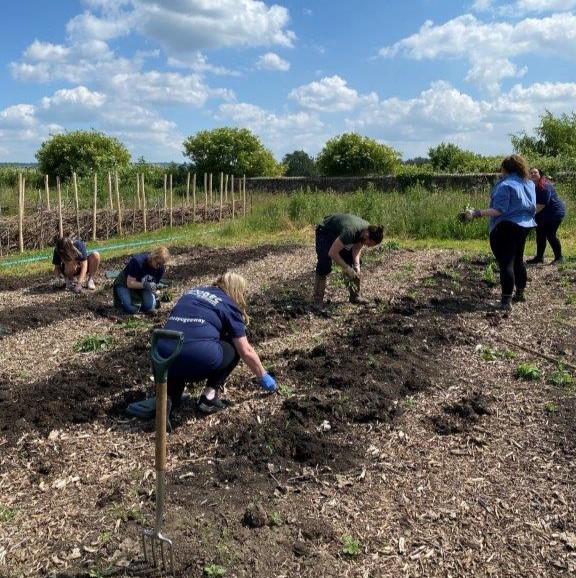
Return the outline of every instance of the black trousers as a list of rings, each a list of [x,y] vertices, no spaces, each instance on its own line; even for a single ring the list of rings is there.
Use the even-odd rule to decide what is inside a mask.
[[[557,232],[562,220],[559,220],[538,224],[536,231],[536,257],[539,259],[543,259],[547,241],[549,242],[554,254],[554,259],[562,259],[562,253],[561,244],[557,234]]]
[[[318,225],[315,232],[315,243],[317,258],[316,275],[321,276],[326,276],[330,274],[332,270],[332,260],[329,256],[329,252],[332,245],[338,236],[327,231],[322,225]],[[352,250],[343,248],[340,252],[340,255],[346,263],[351,266],[353,265],[353,259]]]
[[[515,289],[523,291],[527,283],[527,276],[526,267],[524,261],[524,250],[527,236],[530,229],[518,225],[508,221],[503,221],[496,226],[490,234],[490,245],[493,253],[498,263],[500,271],[500,280],[502,296],[511,296]]]
[[[168,371],[167,386],[167,392],[172,401],[173,405],[178,406],[185,387],[187,383],[195,383],[206,380],[206,386],[211,387],[217,390],[223,385],[228,377],[237,365],[240,358],[234,346],[227,341],[219,341],[223,351],[223,358],[219,367],[207,374],[190,377],[172,376]]]

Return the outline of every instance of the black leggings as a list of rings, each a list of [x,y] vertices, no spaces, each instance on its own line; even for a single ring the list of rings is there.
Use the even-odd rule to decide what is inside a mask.
[[[223,358],[219,367],[208,373],[200,375],[183,377],[181,376],[171,376],[168,371],[167,385],[168,395],[171,399],[174,405],[178,405],[185,387],[187,383],[195,383],[207,379],[206,386],[218,390],[225,382],[238,363],[240,358],[234,346],[230,343],[226,341],[219,341],[223,351]]]
[[[536,233],[536,245],[537,249],[535,257],[542,260],[544,256],[547,241],[549,242],[554,254],[554,259],[562,259],[562,253],[561,244],[557,234],[557,232],[562,220],[555,221],[537,224]]]
[[[500,281],[502,292],[502,296],[512,296],[514,289],[522,290],[526,287],[527,279],[526,267],[524,261],[524,249],[527,236],[529,229],[508,221],[503,221],[496,226],[490,234],[490,245],[493,253],[498,263],[500,271]]]

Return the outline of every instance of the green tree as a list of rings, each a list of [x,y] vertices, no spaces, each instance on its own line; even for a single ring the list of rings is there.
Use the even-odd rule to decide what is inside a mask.
[[[455,144],[442,142],[440,145],[430,148],[428,153],[432,167],[436,171],[450,173],[458,173],[467,172],[473,170],[473,166],[477,155],[469,151],[462,149]]]
[[[43,142],[40,148],[36,153],[39,171],[52,177],[58,175],[64,180],[76,172],[78,176],[85,176],[103,170],[117,170],[129,165],[131,157],[126,147],[117,139],[95,131],[74,131],[50,136],[49,140]]]
[[[275,176],[281,174],[281,169],[270,151],[265,148],[257,136],[247,129],[242,129],[225,127],[207,131],[202,131],[193,136],[188,137],[183,143],[185,156],[189,157],[196,172],[201,174],[206,173],[216,174],[222,172],[226,174],[251,177],[262,176]]]
[[[313,176],[317,174],[316,161],[303,150],[297,150],[293,152],[286,154],[283,159],[282,162],[285,168],[284,172],[285,176]]]
[[[523,131],[511,135],[511,142],[515,151],[527,156],[538,155],[548,157],[556,157],[563,156],[571,158],[576,157],[576,116],[574,112],[556,117],[547,110],[540,118],[540,124],[535,129],[536,136],[531,136]]]
[[[393,174],[401,163],[401,154],[397,151],[372,139],[353,133],[347,133],[331,139],[326,143],[316,160],[317,165],[321,173],[330,176],[356,176]]]

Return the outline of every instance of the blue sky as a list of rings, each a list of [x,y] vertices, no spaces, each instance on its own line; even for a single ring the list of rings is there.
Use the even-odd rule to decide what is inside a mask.
[[[510,153],[510,134],[523,130],[531,134],[545,111],[572,114],[576,100],[576,0],[519,0],[508,2],[493,0],[360,0],[354,3],[334,0],[291,0],[276,4],[251,0],[21,0],[3,3],[0,30],[3,47],[0,57],[0,162],[31,162],[41,143],[57,132],[94,129],[117,138],[127,146],[135,160],[184,162],[182,142],[199,131],[228,126],[249,128],[278,159],[297,149],[316,156],[328,139],[351,131],[365,135],[400,151],[404,159],[426,155],[429,148],[446,141],[487,156]]]

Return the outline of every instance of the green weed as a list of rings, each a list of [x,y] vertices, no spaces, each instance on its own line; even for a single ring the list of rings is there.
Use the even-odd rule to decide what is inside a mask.
[[[92,335],[77,342],[74,346],[74,351],[83,353],[92,352],[107,348],[113,343],[113,339],[108,336],[104,336]]]
[[[16,516],[17,515],[17,511],[4,505],[0,503],[0,522],[10,523]]]
[[[559,364],[555,371],[551,374],[550,379],[550,383],[558,387],[565,387],[569,386],[573,384],[574,380],[571,374],[560,364]]]
[[[482,356],[485,361],[508,360],[515,359],[518,355],[513,351],[508,349],[502,350],[492,349],[487,347],[482,350]]]
[[[274,526],[278,526],[282,523],[282,519],[280,513],[277,511],[273,511],[269,514],[268,518],[269,516],[270,525]]]
[[[522,364],[517,367],[515,374],[516,377],[527,381],[534,381],[540,379],[542,374],[540,369],[536,365],[532,364]]]
[[[278,385],[278,390],[281,395],[287,398],[291,398],[294,394],[293,388],[280,384],[282,385]]]
[[[344,535],[341,539],[342,546],[342,550],[345,555],[349,557],[356,557],[360,552],[360,546],[359,542],[349,535]]]
[[[550,413],[553,413],[558,411],[558,407],[556,403],[552,402],[547,402],[545,406],[546,411]]]
[[[495,271],[497,267],[496,263],[492,261],[485,267],[482,278],[487,284],[491,286],[495,286],[498,282]]]
[[[211,578],[217,577],[224,576],[226,572],[225,568],[219,565],[215,564],[209,564],[203,567],[203,571],[204,575]]]

